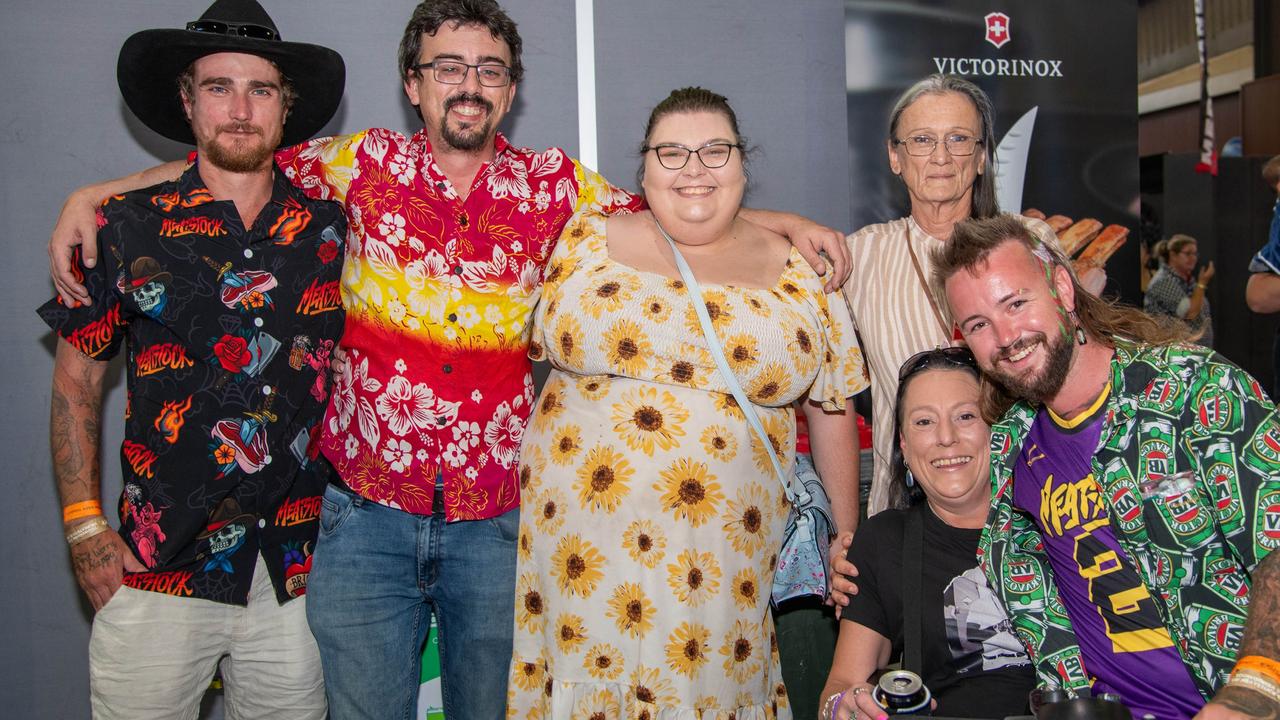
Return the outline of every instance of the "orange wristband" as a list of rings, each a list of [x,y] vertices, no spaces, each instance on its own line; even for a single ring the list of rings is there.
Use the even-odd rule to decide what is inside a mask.
[[[102,515],[102,507],[100,501],[96,500],[89,500],[75,503],[74,503],[63,508],[63,516],[64,524],[83,519]]]
[[[1277,683],[1280,683],[1280,662],[1262,656],[1252,655],[1243,657],[1238,659],[1233,671],[1248,670],[1262,675]]]

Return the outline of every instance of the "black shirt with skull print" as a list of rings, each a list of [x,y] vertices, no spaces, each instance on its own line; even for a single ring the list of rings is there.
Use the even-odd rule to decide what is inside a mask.
[[[98,212],[98,264],[91,269],[76,261],[93,304],[69,307],[56,298],[37,309],[41,318],[63,339],[94,360],[107,361],[126,347],[127,400],[121,458],[123,489],[119,503],[120,535],[149,571],[126,575],[124,583],[136,589],[245,605],[257,556],[261,552],[280,602],[305,593],[327,471],[314,449],[329,390],[327,362],[344,326],[339,287],[347,224],[340,204],[307,199],[277,171],[271,199],[246,231],[232,201],[216,201],[200,179],[197,163],[177,180],[109,199]]]

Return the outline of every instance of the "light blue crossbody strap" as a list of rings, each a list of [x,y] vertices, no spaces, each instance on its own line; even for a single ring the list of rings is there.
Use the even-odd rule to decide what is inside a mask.
[[[715,332],[703,299],[700,287],[690,268],[670,236],[655,219],[655,225],[671,247],[677,267],[693,301],[694,310],[701,324],[711,354],[720,372],[748,422],[762,442],[769,457],[789,502],[793,504],[807,502],[806,492],[801,488],[798,494],[787,481],[780,461],[771,442],[760,421],[753,404],[745,394],[724,355],[721,344]]]

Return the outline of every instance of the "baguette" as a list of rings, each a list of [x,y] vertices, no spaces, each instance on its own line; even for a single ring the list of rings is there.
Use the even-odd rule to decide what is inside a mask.
[[[1059,240],[1064,253],[1068,256],[1074,255],[1076,251],[1082,248],[1096,236],[1102,228],[1102,222],[1092,218],[1085,218],[1077,222],[1069,228],[1059,233]]]

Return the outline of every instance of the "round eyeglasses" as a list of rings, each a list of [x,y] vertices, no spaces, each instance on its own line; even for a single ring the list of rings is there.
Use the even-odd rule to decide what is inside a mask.
[[[480,85],[487,87],[502,87],[508,85],[511,79],[511,70],[508,66],[496,63],[489,63],[472,65],[456,61],[437,60],[432,62],[413,65],[414,70],[420,72],[425,69],[432,69],[434,79],[439,83],[454,85],[462,84],[471,69],[475,69]]]
[[[894,145],[904,147],[909,155],[916,156],[925,156],[932,155],[939,143],[939,139],[926,135],[919,135],[893,140]],[[953,134],[945,137],[942,142],[948,153],[953,156],[968,156],[974,153],[977,146],[983,142],[980,138],[962,134]]]
[[[688,148],[682,145],[672,144],[662,144],[655,146],[646,146],[641,149],[645,152],[653,151],[662,167],[671,170],[679,170],[684,168],[687,164],[691,155],[697,155],[703,166],[709,169],[721,168],[727,164],[735,148],[741,151],[742,147],[741,143],[712,142],[695,149]]]

